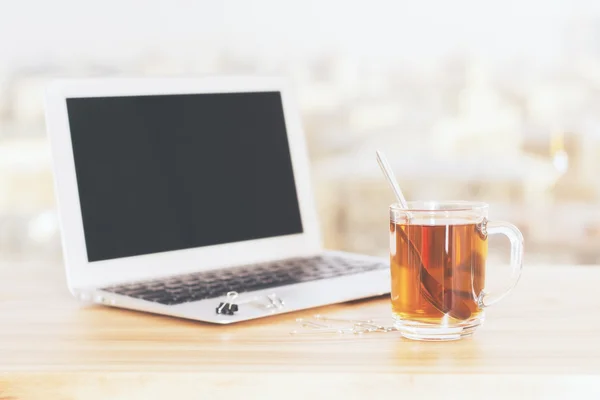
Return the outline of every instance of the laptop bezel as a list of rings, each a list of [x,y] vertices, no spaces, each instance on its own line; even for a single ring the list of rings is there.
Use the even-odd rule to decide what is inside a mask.
[[[55,179],[55,189],[61,230],[63,253],[69,288],[100,287],[115,283],[157,278],[172,275],[299,256],[315,254],[321,251],[321,242],[317,217],[310,180],[310,170],[305,141],[296,105],[284,80],[276,78],[234,77],[217,77],[197,79],[147,78],[128,79],[114,78],[55,81],[49,85],[46,94],[46,117],[47,131],[50,139]],[[143,255],[88,263],[66,103],[67,98],[211,93],[265,92],[280,91],[303,229],[303,233],[284,236]],[[244,213],[244,203],[240,202],[239,214],[242,220]]]

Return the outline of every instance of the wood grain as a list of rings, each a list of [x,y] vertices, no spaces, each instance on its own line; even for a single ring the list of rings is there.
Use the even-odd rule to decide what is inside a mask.
[[[151,394],[163,398],[174,393],[189,395],[199,389],[211,399],[262,393],[255,398],[268,398],[285,392],[288,398],[327,397],[365,398],[374,394],[420,394],[443,395],[444,386],[471,388],[462,398],[514,393],[548,394],[544,398],[576,393],[590,394],[600,390],[597,376],[600,372],[600,298],[597,287],[600,280],[600,267],[567,266],[527,267],[516,291],[500,304],[488,310],[486,323],[471,339],[446,343],[411,342],[393,334],[306,336],[293,336],[288,333],[296,327],[295,319],[316,314],[363,318],[389,315],[389,300],[385,298],[354,302],[228,326],[217,326],[161,316],[95,306],[83,306],[69,296],[60,266],[13,262],[0,264],[0,398],[147,398]]]

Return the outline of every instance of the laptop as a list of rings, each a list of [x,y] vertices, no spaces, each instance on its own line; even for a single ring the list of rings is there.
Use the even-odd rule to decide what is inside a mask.
[[[48,88],[46,95],[46,120],[53,156],[54,172],[65,265],[69,291],[82,301],[220,324],[236,322],[389,293],[389,265],[386,259],[323,249],[310,181],[309,161],[296,105],[283,80],[267,78],[226,77],[197,79],[95,79],[55,81]]]

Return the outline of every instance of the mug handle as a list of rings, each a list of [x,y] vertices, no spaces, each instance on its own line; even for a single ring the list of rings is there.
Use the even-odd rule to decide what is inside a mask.
[[[506,236],[510,240],[511,246],[511,253],[510,262],[512,271],[511,274],[511,282],[506,289],[499,293],[486,293],[483,289],[477,299],[479,307],[484,308],[496,303],[502,299],[511,292],[516,285],[521,275],[523,266],[523,253],[524,249],[523,242],[523,235],[516,226],[510,223],[501,221],[485,221],[482,225],[484,232],[487,236],[499,234]]]

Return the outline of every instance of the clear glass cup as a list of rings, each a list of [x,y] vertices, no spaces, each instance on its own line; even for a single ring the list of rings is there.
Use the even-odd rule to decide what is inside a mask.
[[[488,204],[479,202],[457,201],[422,201],[408,203],[408,209],[404,209],[398,204],[390,205],[390,238],[391,300],[395,327],[407,338],[418,340],[455,340],[471,335],[484,319],[484,309],[500,300],[514,288],[521,274],[523,254],[523,236],[515,226],[506,222],[488,221]],[[511,284],[500,293],[486,293],[485,288],[485,273],[488,248],[488,235],[501,234],[507,236],[511,243]]]

